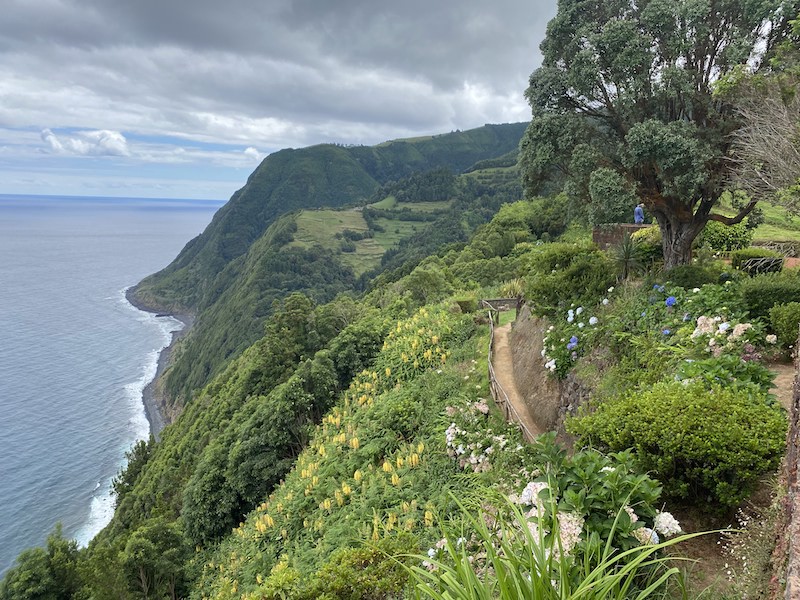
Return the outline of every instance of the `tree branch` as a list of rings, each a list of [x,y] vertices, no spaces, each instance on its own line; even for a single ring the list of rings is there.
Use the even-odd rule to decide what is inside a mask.
[[[727,225],[733,225],[737,224],[750,214],[757,204],[757,200],[752,200],[744,207],[743,207],[735,217],[727,217],[723,215],[715,214],[709,214],[708,219],[710,221],[717,221]]]

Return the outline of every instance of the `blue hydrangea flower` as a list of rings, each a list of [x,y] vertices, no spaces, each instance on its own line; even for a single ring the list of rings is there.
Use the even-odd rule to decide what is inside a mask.
[[[671,331],[668,329],[663,329],[662,332],[663,335],[670,335]]]
[[[665,305],[668,307],[672,307],[676,304],[677,300],[674,296],[668,296],[665,301]]]

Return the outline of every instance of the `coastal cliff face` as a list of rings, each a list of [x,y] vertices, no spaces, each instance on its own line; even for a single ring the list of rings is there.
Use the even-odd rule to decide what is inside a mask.
[[[143,280],[128,294],[136,305],[146,310],[197,317],[191,333],[174,346],[168,365],[154,389],[165,420],[170,423],[192,397],[231,361],[262,335],[264,321],[272,313],[274,303],[297,290],[320,302],[327,302],[340,293],[354,290],[367,283],[359,266],[361,243],[371,242],[372,264],[383,269],[380,257],[390,249],[388,266],[400,266],[416,245],[417,261],[444,243],[464,241],[468,232],[491,216],[501,202],[517,200],[520,192],[514,154],[525,128],[524,124],[497,125],[407,141],[401,140],[370,147],[317,146],[296,150],[283,150],[267,157],[224,207],[220,209],[204,232],[189,243],[169,267]],[[371,201],[381,208],[362,212],[362,235],[371,236],[363,242],[355,240],[356,252],[332,236],[350,235],[353,230],[330,231],[332,245],[321,239],[298,243],[298,210],[366,204]],[[419,174],[441,166],[456,173],[467,170],[448,199],[419,210]],[[381,204],[384,194],[403,192],[405,184],[415,199],[397,206]],[[405,238],[416,240],[399,251],[393,247]],[[383,193],[382,183],[393,182]]]

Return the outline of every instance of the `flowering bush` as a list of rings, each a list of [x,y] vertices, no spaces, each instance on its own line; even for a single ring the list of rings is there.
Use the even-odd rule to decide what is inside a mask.
[[[653,526],[657,512],[654,507],[661,493],[661,486],[654,480],[637,470],[633,453],[627,450],[607,455],[592,449],[584,449],[569,457],[555,442],[555,434],[550,433],[538,437],[534,444],[530,466],[531,478],[527,481],[519,494],[512,494],[509,498],[520,506],[524,514],[547,536],[563,530],[564,525],[570,531],[562,541],[565,551],[571,552],[574,547],[579,554],[590,550],[589,540],[597,538],[610,541],[617,547],[626,550],[641,543],[633,532],[648,525]]]
[[[701,315],[697,319],[690,338],[695,350],[695,356],[701,357],[705,354],[711,354],[715,357],[720,357],[723,353],[732,354],[746,361],[756,361],[761,359],[758,349],[766,343],[763,329],[759,323],[738,322],[733,318],[722,315],[711,316]]]
[[[583,355],[587,349],[592,347],[594,338],[601,323],[599,315],[602,311],[601,307],[608,304],[606,297],[599,306],[592,309],[585,308],[581,306],[569,308],[562,318],[554,318],[555,325],[550,326],[543,339],[543,345],[542,356],[545,368],[559,378],[564,378],[579,357]],[[614,291],[612,286],[607,293]]]
[[[526,598],[571,597],[566,591],[582,587],[582,582],[596,580],[597,573],[588,575],[594,569],[614,565],[614,572],[627,571],[637,562],[641,552],[652,553],[659,549],[660,536],[671,538],[682,533],[679,523],[671,514],[653,509],[661,490],[658,484],[647,476],[635,473],[632,454],[627,452],[606,456],[594,450],[583,450],[569,458],[555,443],[553,433],[540,436],[532,447],[533,467],[529,480],[521,482],[516,488],[517,493],[498,498],[491,491],[481,494],[482,501],[477,518],[472,516],[473,510],[464,509],[466,520],[458,530],[458,536],[446,536],[434,543],[420,560],[421,567],[413,569],[426,581],[435,582],[459,569],[462,576],[475,577],[477,581],[494,581],[500,567],[493,557],[502,556],[508,561],[520,563],[511,571],[523,575],[526,581],[511,595],[501,597],[518,597],[521,589],[530,590]],[[637,577],[648,577],[647,569]]]

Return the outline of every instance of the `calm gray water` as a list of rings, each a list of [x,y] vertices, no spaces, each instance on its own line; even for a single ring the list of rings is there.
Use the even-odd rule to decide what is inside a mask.
[[[0,196],[0,575],[11,566],[20,549],[42,544],[57,522],[62,522],[65,534],[85,544],[109,521],[114,505],[109,493],[111,480],[123,464],[124,454],[136,440],[148,437],[149,429],[141,401],[142,388],[154,377],[158,355],[180,324],[173,319],[140,312],[125,301],[124,290],[169,263],[189,240],[202,231],[222,202],[166,200]]]

